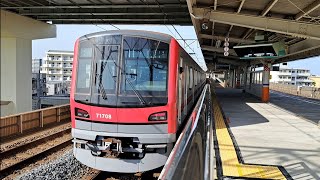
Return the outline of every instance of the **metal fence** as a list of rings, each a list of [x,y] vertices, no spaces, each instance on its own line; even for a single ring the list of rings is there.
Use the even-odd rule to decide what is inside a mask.
[[[1,117],[0,120],[0,138],[2,138],[14,135],[18,135],[31,130],[44,127],[54,123],[58,123],[64,121],[70,121],[70,105],[68,104],[69,105],[64,105],[47,108],[33,111],[24,113],[17,114],[9,116]]]
[[[270,83],[270,89],[273,90],[286,93],[300,96],[317,99],[320,99],[320,88],[313,87],[309,87],[305,86],[299,87],[295,85],[290,85],[274,83]]]

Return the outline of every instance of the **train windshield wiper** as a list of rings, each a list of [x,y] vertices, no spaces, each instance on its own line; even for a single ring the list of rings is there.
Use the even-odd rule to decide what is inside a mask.
[[[101,95],[104,100],[107,100],[107,95],[106,91],[102,82],[102,75],[105,69],[107,68],[109,73],[111,76],[114,82],[116,82],[115,77],[117,77],[112,74],[110,69],[108,65],[108,59],[111,57],[111,53],[114,51],[110,50],[108,55],[105,61],[101,63],[100,68],[101,73],[100,75],[97,72],[97,64],[96,67],[95,73],[96,71],[95,78],[95,82],[94,82],[96,85],[96,77],[99,75],[99,85],[98,90],[99,94],[101,94]],[[105,50],[104,48],[102,51],[99,49],[100,52],[104,54]]]
[[[126,78],[127,73],[126,73],[124,69],[120,67],[114,59],[112,59],[112,60],[115,65],[120,71],[121,73],[125,75],[125,81],[128,82],[128,83],[135,94],[138,98],[141,104],[146,105],[152,105],[153,103],[151,101],[147,103],[140,93],[128,79],[127,76]],[[107,63],[103,63],[102,67],[100,67],[101,69],[101,73],[99,76],[99,90],[101,94],[101,97],[106,100],[107,99],[107,95],[104,87],[102,83],[102,74],[106,67],[108,68],[110,74],[115,82],[116,82],[115,77],[117,77],[112,75],[108,66]],[[104,51],[103,49],[101,52],[101,50],[97,45],[93,43],[93,44],[103,55]],[[105,59],[109,59],[110,56],[112,51],[110,51],[107,58]],[[99,75],[96,73],[95,82],[96,85],[96,77]],[[127,74],[130,75],[132,76],[136,74]],[[85,36],[89,41],[90,39]],[[95,72],[97,72],[97,68],[96,70]],[[158,45],[159,47],[159,44]]]
[[[134,93],[135,93],[139,100],[142,104],[147,105],[146,101],[144,99],[137,89],[135,88],[133,84],[129,81],[127,77],[125,77],[126,82],[128,82],[128,83],[132,89]],[[151,102],[148,103],[151,104]]]
[[[107,100],[107,95],[104,87],[102,82],[102,78],[100,78],[98,92],[100,93],[98,94],[102,94],[101,95],[104,100]],[[100,76],[102,76],[101,74]]]

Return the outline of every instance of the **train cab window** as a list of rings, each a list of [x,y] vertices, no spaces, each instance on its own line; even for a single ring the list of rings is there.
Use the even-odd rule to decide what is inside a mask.
[[[153,40],[143,38],[133,37],[124,37],[123,53],[124,53],[123,57],[124,62],[123,63],[126,76],[122,76],[128,80],[123,79],[122,83],[126,82],[127,86],[122,86],[122,89],[126,87],[130,89],[128,82],[130,80],[137,90],[154,91],[166,91],[167,87],[167,83],[166,82],[167,78],[168,62],[168,44]]]
[[[96,46],[95,49],[95,73],[94,82],[95,86],[94,93],[99,93],[100,95],[104,91],[112,93],[115,89],[117,72],[116,69],[116,64],[114,63],[118,63],[118,59],[120,46],[114,45],[111,45],[107,46]]]
[[[93,50],[90,45],[86,42],[80,42],[80,47],[79,52],[78,63],[77,74],[76,93],[87,94],[91,93],[90,92],[90,82],[91,78],[92,62],[91,57],[92,59]]]
[[[167,103],[168,68],[168,64],[169,44],[156,40],[149,39],[140,37],[130,37],[125,36],[123,39],[123,55],[122,70],[120,90],[120,95],[118,99],[118,106],[127,105],[134,105],[146,103],[152,105],[163,105]],[[141,101],[147,101],[145,102],[139,102]]]
[[[193,85],[193,72],[192,67],[190,67],[189,72],[189,88],[192,89]]]

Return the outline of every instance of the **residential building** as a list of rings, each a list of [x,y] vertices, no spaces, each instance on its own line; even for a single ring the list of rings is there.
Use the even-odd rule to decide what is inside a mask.
[[[47,95],[57,95],[68,94],[67,91],[68,89],[66,83],[61,82],[57,81],[49,81],[48,83],[47,81],[46,87]]]
[[[32,73],[39,73],[40,71],[40,69],[42,65],[42,59],[32,59]]]
[[[46,74],[40,74],[38,70],[38,73],[32,73],[32,109],[35,110],[40,108],[40,97],[46,95]]]
[[[320,76],[311,76],[310,78],[314,83],[313,84],[315,87],[320,88]]]
[[[290,68],[286,65],[281,65],[280,63],[279,67],[279,71],[271,71],[271,77],[270,82],[277,83],[287,84],[301,86],[312,86],[312,82],[314,82],[309,78],[311,75],[310,70],[299,68]]]
[[[39,92],[39,96],[43,96],[46,95],[46,74],[36,73],[32,73],[32,96],[37,96],[37,95]]]
[[[68,94],[70,93],[70,84],[72,76],[71,77],[73,58],[73,51],[68,51],[48,50],[50,51],[46,52],[46,57],[43,58],[41,69],[41,73],[45,73],[46,75],[47,83],[52,84],[57,84],[62,83],[61,88],[64,90],[58,91]],[[55,86],[54,88],[58,89],[58,85],[47,85],[50,86]],[[67,89],[65,92],[63,87],[66,87]],[[52,91],[48,92],[49,93]]]

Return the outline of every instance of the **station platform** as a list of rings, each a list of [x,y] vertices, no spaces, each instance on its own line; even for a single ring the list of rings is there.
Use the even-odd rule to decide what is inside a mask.
[[[320,129],[315,122],[320,118],[320,105],[316,101],[308,102],[304,99],[300,101],[295,98],[289,98],[282,94],[275,92],[271,92],[270,103],[263,103],[257,98],[244,92],[240,89],[222,88],[216,87],[214,97],[214,107],[216,156],[218,176],[225,177],[245,179],[249,178],[258,179],[296,179],[303,180],[320,179]],[[290,99],[298,105],[293,106],[289,104]],[[309,109],[304,111],[304,107]],[[287,99],[282,101],[281,98]]]

